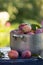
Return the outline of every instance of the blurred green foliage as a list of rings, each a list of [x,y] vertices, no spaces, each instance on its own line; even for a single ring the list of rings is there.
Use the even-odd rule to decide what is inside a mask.
[[[10,15],[10,20],[8,20],[12,23],[16,23],[16,22],[20,23],[25,22],[22,20],[28,19],[26,20],[30,19],[35,20],[39,22],[43,19],[43,0],[0,0],[0,11],[8,11],[8,12]]]
[[[17,26],[21,23],[25,22],[26,23],[30,23],[28,24],[33,23],[41,25],[39,24],[43,19],[43,0],[0,0],[0,12],[5,11],[7,11],[9,13],[10,17],[9,21],[12,25],[9,27],[0,27],[0,47],[7,46],[9,46],[10,40],[9,36],[10,38],[10,34],[9,34],[12,29],[15,29],[19,27]]]

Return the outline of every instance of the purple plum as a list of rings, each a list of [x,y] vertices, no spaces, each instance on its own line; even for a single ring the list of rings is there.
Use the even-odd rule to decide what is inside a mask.
[[[32,30],[30,29],[32,29],[30,25],[26,24],[21,24],[19,27],[19,29],[23,31],[23,33],[27,33],[26,34]]]
[[[30,32],[26,34],[33,35],[36,33]]]
[[[43,33],[43,29],[38,29],[34,32],[37,34],[39,33]]]
[[[30,58],[31,56],[31,51],[27,50],[26,50],[24,51],[23,51],[21,55],[22,55],[22,58]]]

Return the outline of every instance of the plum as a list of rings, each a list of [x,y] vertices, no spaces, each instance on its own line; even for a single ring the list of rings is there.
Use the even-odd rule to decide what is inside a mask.
[[[38,33],[42,33],[43,31],[43,29],[37,29],[35,33],[38,34]]]
[[[25,25],[28,25],[23,23],[19,25],[19,29],[22,30]]]
[[[19,29],[17,32],[19,34],[24,34],[22,30]]]
[[[31,56],[31,51],[27,50],[26,50],[24,51],[23,51],[21,55],[23,59],[24,58],[30,58]]]
[[[19,29],[23,31],[24,34],[26,34],[32,30],[30,29],[32,29],[30,25],[26,24],[21,24],[19,27]]]
[[[25,25],[22,30],[25,32],[30,32],[31,30],[31,26]]]
[[[12,50],[8,52],[8,57],[12,59],[14,59],[18,58],[19,54],[16,50]]]
[[[24,34],[22,30],[18,29],[17,30],[13,30],[13,33],[16,34]]]
[[[11,33],[17,34],[18,33],[18,29],[14,30],[12,30]]]
[[[9,23],[8,21],[5,25],[8,27],[12,26],[11,25],[10,21]]]
[[[26,34],[33,35],[36,33],[30,32]]]

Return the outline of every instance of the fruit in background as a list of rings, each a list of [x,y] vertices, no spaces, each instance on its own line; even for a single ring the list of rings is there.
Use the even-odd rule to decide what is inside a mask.
[[[6,25],[8,27],[12,26],[11,25],[10,22],[6,22],[5,26]]]
[[[9,58],[14,59],[18,58],[19,54],[16,50],[12,50],[8,52],[8,54]]]
[[[19,29],[23,31],[24,34],[26,34],[31,31],[31,26],[27,24],[21,24],[19,27]]]
[[[22,58],[30,58],[31,56],[31,51],[27,50],[26,50],[22,52]]]
[[[43,29],[37,29],[35,32],[36,34],[41,33],[43,32]]]

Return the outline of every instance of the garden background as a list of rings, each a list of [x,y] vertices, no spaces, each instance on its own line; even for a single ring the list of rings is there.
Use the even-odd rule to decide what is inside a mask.
[[[43,20],[43,0],[0,0],[0,47],[3,47],[11,45],[10,44],[10,31],[13,30],[17,29],[19,25],[19,24],[23,23],[27,23],[31,24],[29,23],[39,24],[40,25]]]

